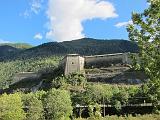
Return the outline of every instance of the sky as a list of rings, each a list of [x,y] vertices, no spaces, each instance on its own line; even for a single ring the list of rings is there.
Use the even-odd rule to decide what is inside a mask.
[[[68,41],[82,38],[86,37],[90,38],[103,39],[124,39],[128,40],[128,34],[126,30],[126,24],[132,24],[131,17],[131,12],[143,12],[148,6],[146,0],[1,0],[0,3],[0,43],[13,43],[17,42],[24,43],[28,43],[33,45],[37,45],[48,42],[55,41],[60,42],[64,41]]]

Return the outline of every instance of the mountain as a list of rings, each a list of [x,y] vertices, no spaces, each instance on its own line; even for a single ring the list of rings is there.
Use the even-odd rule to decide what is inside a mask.
[[[15,82],[14,76],[15,77],[17,73],[30,72],[38,72],[43,73],[43,75],[48,77],[53,76],[58,73],[60,72],[58,71],[47,74],[49,73],[47,72],[54,71],[57,66],[58,66],[59,62],[62,58],[63,55],[77,53],[83,55],[87,55],[104,54],[113,53],[134,52],[138,52],[138,48],[137,44],[134,43],[126,40],[100,40],[88,38],[84,38],[84,39],[75,40],[71,41],[59,42],[52,42],[46,43],[35,47],[27,48],[29,49],[24,49],[11,45],[0,45],[0,89],[5,88],[6,88],[10,85]]]
[[[19,49],[8,45],[2,45],[4,46],[0,46],[0,58],[7,57],[7,56],[11,56],[11,55],[20,51]]]
[[[34,47],[32,45],[25,43],[1,43],[0,46],[4,46],[7,45],[15,48],[22,49],[28,49]]]
[[[23,59],[39,57],[46,57],[56,55],[74,54],[75,53],[82,55],[92,55],[101,54],[118,53],[131,52],[133,53],[138,52],[138,48],[137,44],[126,40],[120,40],[116,39],[112,40],[103,40],[87,38],[82,38],[84,39],[72,40],[74,41],[57,42],[53,42],[45,43],[41,45],[27,49],[25,49],[17,52],[19,53],[15,54],[14,54],[10,57],[7,58],[12,59]]]

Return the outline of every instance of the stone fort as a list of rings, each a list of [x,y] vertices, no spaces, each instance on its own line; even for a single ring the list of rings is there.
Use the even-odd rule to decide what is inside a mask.
[[[84,68],[96,68],[105,67],[115,64],[131,64],[130,53],[118,53],[114,54],[107,54],[101,55],[85,56],[81,56],[78,54],[69,54],[64,57],[60,63],[60,66],[62,66],[64,70],[64,74],[67,75],[71,73],[77,72],[80,73],[85,73]]]

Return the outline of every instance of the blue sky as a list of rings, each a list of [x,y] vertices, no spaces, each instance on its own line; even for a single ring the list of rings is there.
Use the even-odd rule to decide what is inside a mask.
[[[103,3],[99,4],[95,2],[94,3],[84,2],[81,7],[81,10],[74,13],[73,12],[76,8],[72,9],[72,5],[68,3],[64,3],[68,0],[10,0],[1,0],[0,3],[0,42],[15,42],[28,43],[34,45],[42,44],[42,43],[50,41],[63,41],[76,38],[85,37],[105,39],[128,39],[128,34],[126,30],[125,26],[131,19],[131,11],[142,12],[148,6],[145,0],[109,0],[105,4],[106,0],[104,0]],[[96,11],[94,15],[91,16],[91,13],[88,12],[89,8],[89,5]],[[78,1],[84,1],[84,0],[74,0],[74,4],[72,0],[69,0],[73,5],[79,4]],[[55,17],[57,21],[51,20]],[[67,15],[73,15],[72,17],[70,16],[66,18]],[[68,10],[62,9],[63,6]],[[86,11],[83,10],[83,4]],[[104,14],[100,15],[103,10]],[[84,12],[82,17],[82,10]],[[106,15],[111,14],[110,17]],[[99,3],[103,1],[99,0]],[[105,14],[106,11],[109,14]],[[69,28],[70,25],[73,28]],[[113,8],[115,8],[111,10],[110,8]],[[84,13],[89,13],[85,15]],[[79,20],[76,22],[77,18]],[[99,11],[100,13],[96,12]],[[76,15],[76,17],[73,16]],[[91,1],[87,0],[86,1]],[[67,22],[68,19],[68,24]]]

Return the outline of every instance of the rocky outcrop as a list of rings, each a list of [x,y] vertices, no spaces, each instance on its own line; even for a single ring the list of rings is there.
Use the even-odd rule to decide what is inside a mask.
[[[99,82],[115,84],[141,84],[145,82],[146,80],[147,82],[147,76],[143,73],[145,72],[140,71],[136,71],[132,70],[128,67],[122,66],[110,66],[112,67],[102,68],[90,69],[86,69],[86,76],[89,82]]]

